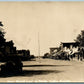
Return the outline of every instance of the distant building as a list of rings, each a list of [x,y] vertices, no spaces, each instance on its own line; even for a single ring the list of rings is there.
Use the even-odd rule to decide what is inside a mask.
[[[19,54],[25,57],[30,56],[30,51],[28,50],[17,50],[17,54]]]
[[[65,43],[61,42],[60,46],[62,51],[66,51],[67,52],[71,51],[75,52],[78,51],[79,43],[73,42],[66,42],[68,43],[64,42]]]
[[[17,50],[17,55],[20,56],[22,61],[25,60],[29,60],[30,58],[30,50]]]

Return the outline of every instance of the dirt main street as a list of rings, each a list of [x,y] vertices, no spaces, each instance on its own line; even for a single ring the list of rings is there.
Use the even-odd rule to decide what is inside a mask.
[[[1,76],[0,78],[0,82],[38,82],[36,81],[41,82],[84,82],[84,61],[79,61],[76,59],[69,61],[60,60],[48,59],[36,58],[36,59],[31,61],[27,61],[23,62],[24,67],[23,68],[23,72],[24,73],[15,75],[7,76]]]

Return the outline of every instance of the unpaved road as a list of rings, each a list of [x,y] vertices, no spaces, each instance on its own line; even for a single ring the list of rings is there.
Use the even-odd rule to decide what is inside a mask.
[[[6,77],[8,76],[4,76],[0,77],[0,82],[38,82],[36,81],[41,82],[84,82],[84,61],[79,61],[75,59],[70,61],[57,60],[51,59],[46,59],[38,58],[36,59],[31,61],[27,61],[23,62],[24,65],[23,70],[23,74],[17,74],[17,76],[11,75],[13,76]]]

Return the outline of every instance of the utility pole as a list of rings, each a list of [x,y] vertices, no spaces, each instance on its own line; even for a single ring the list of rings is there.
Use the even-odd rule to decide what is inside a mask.
[[[39,31],[38,33],[38,56],[40,59],[40,42],[39,35]]]

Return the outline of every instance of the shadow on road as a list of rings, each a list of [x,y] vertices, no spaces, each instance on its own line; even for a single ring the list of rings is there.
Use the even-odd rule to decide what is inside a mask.
[[[65,71],[55,70],[23,70],[23,71],[19,73],[20,72],[16,72],[10,73],[12,72],[6,72],[4,73],[0,72],[0,78],[12,77],[17,76],[26,76],[30,77],[36,75],[44,75],[52,73],[60,73]],[[23,65],[23,67],[50,67],[48,66],[52,67],[56,67],[67,66],[72,66],[70,65]]]
[[[0,71],[0,78],[12,77],[17,76],[26,76],[30,77],[36,75],[45,75],[51,73],[60,73],[64,71],[54,70],[24,70],[20,73],[15,73],[17,72],[13,73],[1,73]]]
[[[67,66],[72,66],[70,65],[25,65],[22,67],[45,67],[49,66],[51,67],[58,66],[56,67]]]

